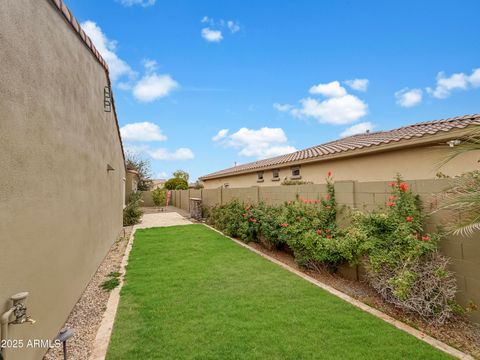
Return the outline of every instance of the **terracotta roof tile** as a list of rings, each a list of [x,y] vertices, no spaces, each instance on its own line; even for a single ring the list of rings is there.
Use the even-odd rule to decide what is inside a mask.
[[[382,145],[395,142],[406,141],[422,137],[434,135],[441,132],[446,132],[456,129],[462,129],[471,125],[480,125],[480,114],[472,114],[440,120],[422,122],[388,131],[382,131],[355,135],[298,151],[293,153],[240,165],[212,173],[199,178],[205,180],[211,178],[233,175],[240,172],[247,172],[277,165],[282,165],[302,160],[318,158],[328,155],[354,151],[365,148],[372,147],[377,147],[381,150]]]
[[[97,59],[104,68],[108,71],[108,66],[106,62],[97,50],[90,39],[81,28],[79,23],[65,4],[62,0],[49,0],[59,11],[63,16],[67,22],[71,25],[74,31],[78,34],[80,38],[91,51],[92,53]]]

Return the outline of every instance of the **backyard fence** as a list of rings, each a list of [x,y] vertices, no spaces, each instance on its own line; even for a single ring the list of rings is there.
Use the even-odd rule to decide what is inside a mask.
[[[194,189],[172,191],[171,205],[189,212],[190,208],[190,198],[201,198],[204,206],[209,207],[225,204],[234,200],[253,204],[261,202],[271,205],[279,205],[287,201],[294,201],[298,199],[319,200],[327,194],[326,184],[305,184],[300,185],[240,188]],[[480,306],[480,236],[476,234],[470,237],[464,237],[449,235],[440,244],[442,253],[451,258],[451,270],[455,272],[458,286],[457,300],[463,307],[472,302]],[[341,181],[334,183],[335,195],[339,209],[344,208],[343,213],[351,209],[370,211],[385,206],[391,189],[388,182],[381,181],[373,182]],[[459,215],[449,210],[437,210],[442,201],[443,195],[450,184],[448,179],[437,179],[435,180],[423,180],[407,181],[414,193],[420,196],[426,214],[430,214],[427,223],[427,231],[435,231],[447,221]],[[149,206],[152,196],[147,192],[143,194],[144,206]],[[345,275],[359,279],[358,269],[352,269],[352,273]],[[480,321],[480,315],[478,311],[471,314],[476,321]]]

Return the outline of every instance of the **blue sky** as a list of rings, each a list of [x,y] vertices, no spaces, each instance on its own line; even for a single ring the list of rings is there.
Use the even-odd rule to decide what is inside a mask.
[[[190,172],[192,179],[223,168],[315,145],[366,129],[384,130],[423,121],[480,112],[480,29],[478,25],[479,1],[349,1],[277,0],[273,1],[119,0],[67,0],[67,4],[110,65],[114,94],[125,147],[151,160],[154,177],[168,177],[178,167]]]

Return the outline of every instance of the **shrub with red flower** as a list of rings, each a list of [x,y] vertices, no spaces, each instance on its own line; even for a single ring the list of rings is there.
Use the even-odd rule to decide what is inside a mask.
[[[438,242],[441,235],[437,233],[425,234],[424,229],[424,218],[422,214],[422,207],[418,196],[414,195],[406,182],[397,176],[396,182],[390,182],[391,192],[387,208],[382,211],[374,211],[367,214],[358,212],[353,215],[350,231],[346,231],[345,238],[361,243],[366,267],[367,279],[374,289],[387,301],[410,312],[414,312],[422,317],[441,324],[452,315],[455,293],[455,279],[447,268],[448,260],[438,253]]]

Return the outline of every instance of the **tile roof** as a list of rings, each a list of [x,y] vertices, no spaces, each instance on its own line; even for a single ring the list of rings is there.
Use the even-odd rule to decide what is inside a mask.
[[[388,131],[382,131],[355,135],[294,152],[289,154],[279,156],[272,158],[240,165],[212,173],[201,177],[200,179],[205,180],[212,178],[233,175],[240,172],[248,172],[274,166],[284,166],[290,163],[317,158],[324,156],[349,152],[370,147],[378,147],[379,151],[382,145],[407,140],[413,140],[443,132],[448,132],[454,129],[462,129],[470,125],[480,125],[480,114],[474,114],[440,120],[428,121],[406,126]]]
[[[81,27],[79,23],[65,4],[63,0],[49,0],[58,10],[63,16],[67,22],[71,25],[73,29],[78,35],[83,42],[90,50],[95,57],[100,63],[108,72],[108,65],[94,45],[90,38],[89,38]]]

